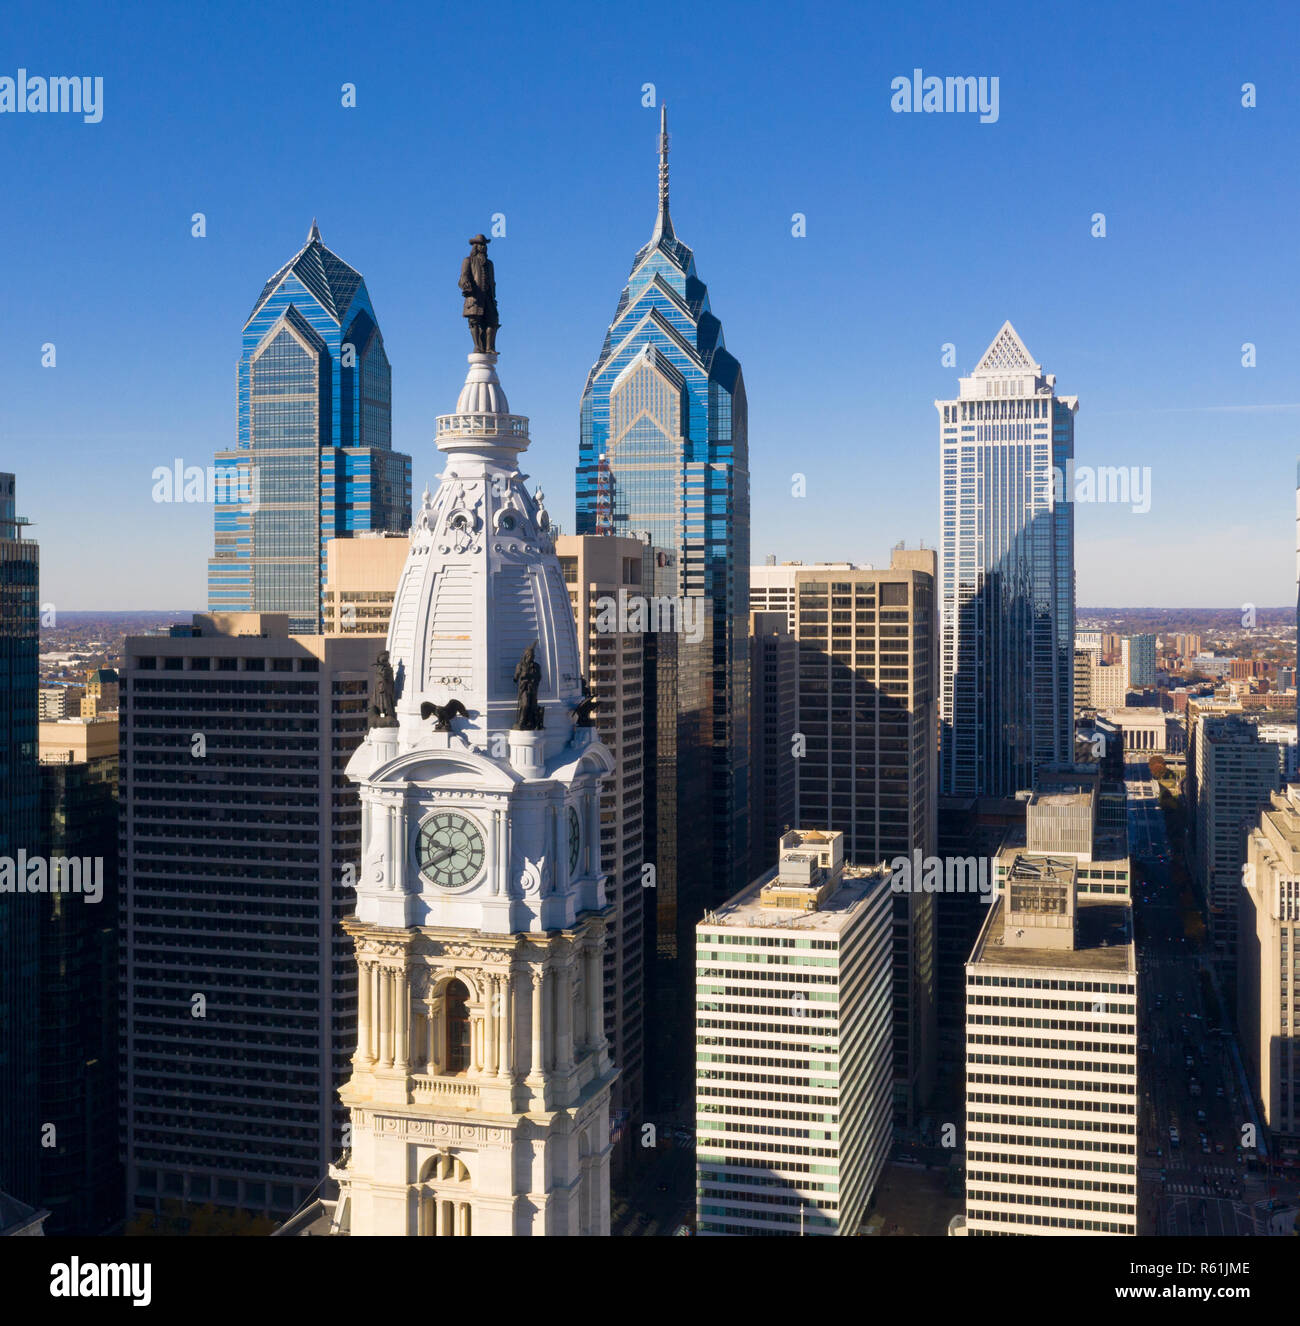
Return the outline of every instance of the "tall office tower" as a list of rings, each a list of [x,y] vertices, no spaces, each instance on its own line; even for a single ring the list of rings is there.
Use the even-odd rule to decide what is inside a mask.
[[[1067,762],[1073,758],[1073,698],[1074,558],[1072,487],[1076,398],[1056,396],[1054,375],[1044,375],[1009,322],[1005,322],[970,377],[961,378],[957,399],[935,402],[941,418],[942,483],[940,785],[945,794],[1003,796],[1031,787],[1041,764]]]
[[[626,1143],[615,1155],[616,1166],[625,1165],[631,1145],[638,1142],[645,1104],[646,919],[653,892],[645,887],[646,831],[653,818],[647,814],[647,690],[645,630],[631,628],[626,607],[645,595],[646,546],[634,539],[612,536],[559,536],[554,543],[577,623],[581,668],[596,701],[594,716],[597,735],[613,757],[614,767],[600,796],[600,858],[607,877],[606,888],[612,913],[608,921],[603,978],[604,1025],[610,1056],[621,1073],[613,1088],[614,1130]]]
[[[49,861],[66,860],[65,882],[78,887],[42,896],[40,1018],[42,1047],[40,1069],[40,1119],[55,1128],[40,1153],[40,1203],[50,1211],[46,1233],[92,1235],[118,1232],[123,1210],[118,1131],[118,720],[116,716],[73,718],[40,723],[41,845]]]
[[[367,532],[348,538],[331,538],[326,545],[326,582],[324,588],[324,622],[326,634],[387,634],[393,595],[409,551],[409,534]]]
[[[1156,686],[1156,636],[1152,634],[1138,634],[1124,639],[1122,646],[1123,661],[1127,671],[1127,684],[1137,690]]]
[[[254,1216],[283,1217],[296,1210],[340,1151],[345,1114],[336,1098],[355,1038],[355,971],[341,923],[351,906],[351,884],[361,853],[361,806],[342,775],[346,761],[365,733],[368,672],[384,642],[379,636],[290,636],[287,614],[199,614],[167,636],[128,637],[121,674],[122,953],[126,1035],[123,1062],[128,1215],[213,1205]]]
[[[359,785],[365,826],[355,914],[346,921],[359,969],[358,1031],[351,1078],[340,1094],[353,1120],[351,1155],[330,1174],[340,1184],[331,1227],[355,1235],[609,1235],[611,1065],[605,1033],[603,954],[609,907],[601,856],[601,790],[617,765],[585,709],[578,634],[545,507],[524,488],[519,459],[529,443],[527,418],[512,415],[490,351],[475,351],[454,413],[437,418],[437,446],[447,460],[438,489],[418,513],[387,636],[391,673],[376,672],[369,732],[348,763],[347,776]]]
[[[1137,977],[1130,908],[1126,901],[1077,896],[1077,856],[1025,851],[1009,866],[966,967],[966,1209],[951,1231],[969,1235],[1016,1234],[1133,1235],[1137,1233]],[[1048,831],[1058,833],[1079,825],[1057,822]]]
[[[1269,804],[1271,794],[1280,787],[1285,756],[1281,745],[1261,741],[1256,725],[1237,715],[1201,714],[1198,718],[1195,744],[1196,784],[1195,860],[1198,879],[1207,902],[1211,955],[1230,979],[1235,972],[1239,892],[1246,855],[1246,826],[1254,827],[1261,810]]]
[[[39,548],[35,541],[22,537],[28,522],[16,514],[16,477],[0,472],[0,859],[16,872],[19,852],[37,854],[40,791],[38,753]],[[39,1147],[38,1074],[40,1040],[38,1018],[40,895],[16,891],[0,892],[0,1188],[19,1201],[34,1204],[37,1197],[37,1163]]]
[[[1272,794],[1248,840],[1247,864],[1239,897],[1238,988],[1237,1006],[1239,1042],[1255,1098],[1262,1103],[1264,1123],[1277,1141],[1294,1155],[1300,1144],[1300,849],[1300,786],[1293,784]]]
[[[815,565],[782,567],[794,589],[799,663],[797,731],[806,739],[804,753],[798,758],[796,822],[844,832],[846,857],[856,865],[874,865],[897,856],[933,855],[936,841],[936,675],[935,551],[894,549],[888,571]],[[896,1120],[906,1127],[916,1122],[932,1087],[937,1049],[934,998],[934,894],[906,891],[895,896],[894,1064]]]
[[[1296,685],[1297,689],[1296,710],[1297,728],[1300,732],[1300,459],[1297,459],[1296,500],[1297,592],[1296,624],[1297,654]]]
[[[696,939],[696,1108],[697,1228],[700,1235],[856,1235],[887,1158],[891,1129],[891,902],[888,870],[845,865],[843,833],[796,829],[781,836],[778,864],[699,924]]]
[[[659,205],[650,241],[639,251],[582,396],[579,459],[576,474],[577,533],[649,534],[649,543],[672,554],[678,575],[668,594],[708,598],[712,604],[712,723],[709,737],[713,752],[710,838],[714,857],[697,863],[714,903],[739,891],[749,880],[749,739],[748,568],[750,533],[746,395],[740,365],[725,348],[720,322],[711,310],[707,288],[696,272],[693,251],[677,238],[669,213],[666,111],[661,112]]]
[[[756,878],[776,862],[780,837],[796,822],[796,778],[795,737],[798,715],[798,648],[786,611],[750,612],[751,682],[751,850],[752,872]]]
[[[305,246],[266,282],[243,328],[243,347],[237,369],[237,440],[233,449],[217,451],[214,554],[209,562],[208,611],[286,613],[292,633],[320,632],[327,540],[364,531],[407,531],[411,521],[410,457],[391,450],[391,371],[364,278],[324,246],[314,221]]]

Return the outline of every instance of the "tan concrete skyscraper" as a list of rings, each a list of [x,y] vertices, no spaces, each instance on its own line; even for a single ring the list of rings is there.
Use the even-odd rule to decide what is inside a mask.
[[[859,568],[846,563],[751,567],[754,599],[770,611],[791,611],[798,645],[797,788],[796,824],[843,832],[845,858],[854,865],[873,866],[898,856],[932,855],[936,843],[937,636],[936,551],[894,549],[889,569]],[[915,1124],[932,1086],[937,1045],[934,999],[934,895],[917,892],[895,895],[894,1028],[895,1118],[899,1123]]]

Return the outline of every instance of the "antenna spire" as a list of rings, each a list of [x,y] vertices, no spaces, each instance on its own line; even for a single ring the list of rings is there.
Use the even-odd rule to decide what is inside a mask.
[[[675,237],[669,213],[669,168],[668,164],[669,140],[667,125],[667,103],[661,105],[661,117],[658,147],[659,161],[659,197],[654,239]]]

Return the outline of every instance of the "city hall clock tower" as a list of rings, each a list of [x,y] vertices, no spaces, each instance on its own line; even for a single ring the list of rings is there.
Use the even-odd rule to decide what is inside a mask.
[[[511,413],[496,372],[496,350],[476,348],[454,413],[437,418],[436,446],[446,460],[437,492],[423,494],[371,696],[371,728],[346,769],[361,792],[363,831],[356,913],[344,923],[354,941],[359,972],[357,1047],[342,1098],[351,1115],[351,1149],[332,1175],[340,1184],[333,1229],[352,1235],[607,1235],[609,1231],[609,1097],[614,1075],[604,1031],[602,958],[607,910],[600,854],[599,792],[614,761],[591,727],[573,616],[541,494],[526,491],[519,458],[529,443],[527,419]],[[471,321],[477,347],[495,345],[495,288],[483,241],[461,275],[470,317],[470,283],[492,281],[490,311]]]

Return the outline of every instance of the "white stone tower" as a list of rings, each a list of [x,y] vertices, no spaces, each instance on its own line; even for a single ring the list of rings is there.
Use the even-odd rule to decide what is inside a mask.
[[[394,602],[388,638],[397,718],[387,727],[379,717],[347,767],[363,803],[363,842],[356,915],[344,924],[355,941],[359,971],[358,1044],[342,1099],[351,1112],[351,1152],[341,1169],[334,1229],[354,1235],[607,1235],[609,1231],[609,1096],[614,1077],[603,1026],[602,958],[607,911],[600,853],[599,791],[614,759],[575,711],[584,699],[575,624],[540,493],[529,495],[517,462],[528,443],[527,418],[512,415],[495,371],[496,353],[475,353],[454,414],[437,419],[437,447],[447,457],[437,494],[425,493]],[[523,654],[533,642],[540,673],[534,705],[515,675]]]

